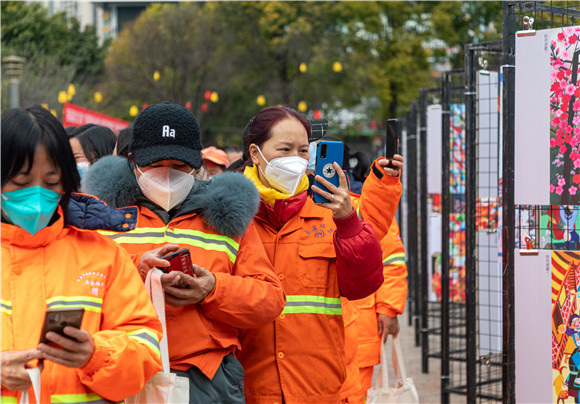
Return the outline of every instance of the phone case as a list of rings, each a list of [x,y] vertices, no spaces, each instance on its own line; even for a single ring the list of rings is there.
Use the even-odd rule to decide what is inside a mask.
[[[171,266],[167,267],[160,268],[163,272],[168,273],[172,271],[179,271],[187,274],[193,277],[195,276],[193,272],[192,263],[191,257],[189,249],[185,248],[166,255],[161,257],[161,258],[169,261]],[[187,284],[180,280],[175,286],[181,288],[188,288]]]
[[[395,154],[399,154],[398,151],[399,127],[399,119],[388,119],[386,128],[385,149],[385,157],[388,159],[392,159]],[[390,163],[386,166],[390,168],[395,168],[395,166]]]
[[[330,141],[321,141],[317,147],[316,164],[316,175],[319,175],[337,187],[339,184],[339,178],[333,166],[333,162],[337,162],[342,168],[343,160],[344,147],[342,142]],[[319,203],[327,203],[331,201],[316,193],[313,193],[313,201]],[[315,180],[314,184],[327,192],[327,188]]]
[[[40,342],[45,343],[53,343],[46,338],[46,334],[50,331],[53,331],[67,338],[72,338],[64,334],[63,328],[68,325],[76,328],[80,328],[84,314],[84,308],[72,307],[71,308],[47,309],[41,334]]]

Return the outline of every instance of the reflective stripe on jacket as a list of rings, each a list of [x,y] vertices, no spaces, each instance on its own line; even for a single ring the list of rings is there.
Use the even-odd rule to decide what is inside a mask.
[[[360,315],[357,320],[358,342],[357,361],[360,367],[374,366],[380,362],[380,337],[378,333],[378,324],[377,315],[382,314],[392,317],[402,314],[405,308],[407,293],[407,269],[405,261],[405,250],[401,241],[397,221],[393,219],[389,233],[380,241],[383,249],[384,282],[378,291],[364,299],[353,301],[360,311]]]
[[[92,335],[95,350],[87,365],[79,369],[67,367],[45,360],[41,375],[41,402],[64,402],[69,403],[119,401],[140,391],[148,379],[161,369],[159,346],[162,330],[153,307],[132,262],[126,252],[108,239],[94,232],[65,226],[59,206],[60,219],[33,236],[15,225],[1,223],[2,250],[1,329],[1,348],[2,352],[33,349],[38,346],[46,308],[83,307],[85,311],[81,327]],[[2,403],[19,399],[20,393],[2,388]]]
[[[345,361],[344,328],[338,279],[338,266],[348,266],[350,271],[355,274],[375,264],[364,260],[374,253],[373,247],[379,244],[369,224],[361,225],[357,218],[356,232],[343,239],[336,232],[337,227],[330,210],[318,207],[308,198],[300,211],[289,219],[278,232],[264,217],[257,216],[257,228],[262,242],[287,295],[287,302],[283,313],[273,322],[258,329],[243,330],[241,334],[242,351],[238,354],[246,372],[245,387],[247,403],[340,402],[339,390],[346,376]]]
[[[175,218],[166,224],[148,208],[140,206],[138,226],[135,230],[124,233],[105,233],[129,252],[137,265],[143,253],[172,242],[190,250],[193,263],[211,271],[216,277],[215,290],[200,303],[177,308],[166,306],[167,331],[171,368],[184,371],[195,365],[209,378],[213,377],[224,356],[239,349],[238,329],[259,327],[271,322],[282,310],[285,304],[284,293],[279,280],[275,275],[253,224],[249,226],[244,237],[227,237],[218,233],[214,228],[206,224],[201,216],[195,213],[185,214]]]

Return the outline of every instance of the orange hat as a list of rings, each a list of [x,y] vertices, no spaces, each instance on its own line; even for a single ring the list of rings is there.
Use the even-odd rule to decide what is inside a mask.
[[[211,146],[202,150],[202,159],[211,161],[216,164],[225,166],[226,168],[230,165],[227,155],[224,151],[217,148],[213,146]]]

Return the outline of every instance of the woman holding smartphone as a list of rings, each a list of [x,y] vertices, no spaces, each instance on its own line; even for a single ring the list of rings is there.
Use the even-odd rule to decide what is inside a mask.
[[[373,293],[383,282],[381,248],[372,227],[359,219],[352,205],[345,175],[335,162],[334,167],[339,176],[339,187],[319,176],[315,179],[329,190],[327,192],[314,185],[311,189],[331,202],[316,204],[306,195],[309,183],[305,172],[309,157],[310,123],[296,111],[286,107],[279,106],[262,109],[248,125],[244,138],[244,174],[254,182],[261,196],[260,208],[256,217],[257,229],[263,244],[286,293],[287,302],[281,316],[262,328],[243,330],[241,334],[242,349],[239,356],[246,372],[245,389],[247,403],[270,402],[340,402],[339,390],[345,378],[344,326],[340,298],[359,299]],[[400,190],[397,180],[393,180],[394,187]]]
[[[134,228],[136,223],[136,208],[116,210],[87,195],[73,194],[79,187],[80,178],[65,130],[52,114],[39,106],[7,110],[1,117],[1,147],[2,159],[1,212],[2,262],[0,307],[1,325],[1,396],[3,403],[17,402],[32,383],[27,370],[34,367],[42,369],[40,378],[41,402],[65,402],[69,403],[119,401],[140,391],[148,379],[161,369],[159,346],[162,330],[154,309],[139,277],[127,253],[110,240],[94,231],[84,230],[105,228],[123,230]],[[41,336],[46,310],[72,308],[85,309],[80,328],[65,326],[61,334],[51,331]]]

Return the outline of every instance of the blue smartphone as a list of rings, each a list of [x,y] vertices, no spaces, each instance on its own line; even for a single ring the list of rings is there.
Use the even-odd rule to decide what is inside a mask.
[[[322,141],[317,145],[316,164],[316,175],[319,175],[338,187],[339,185],[339,177],[333,166],[333,162],[338,163],[342,168],[343,161],[344,147],[342,142],[332,141]],[[316,193],[313,193],[313,201],[319,203],[327,203],[331,201]],[[328,191],[326,187],[315,180],[314,184],[323,190]]]

